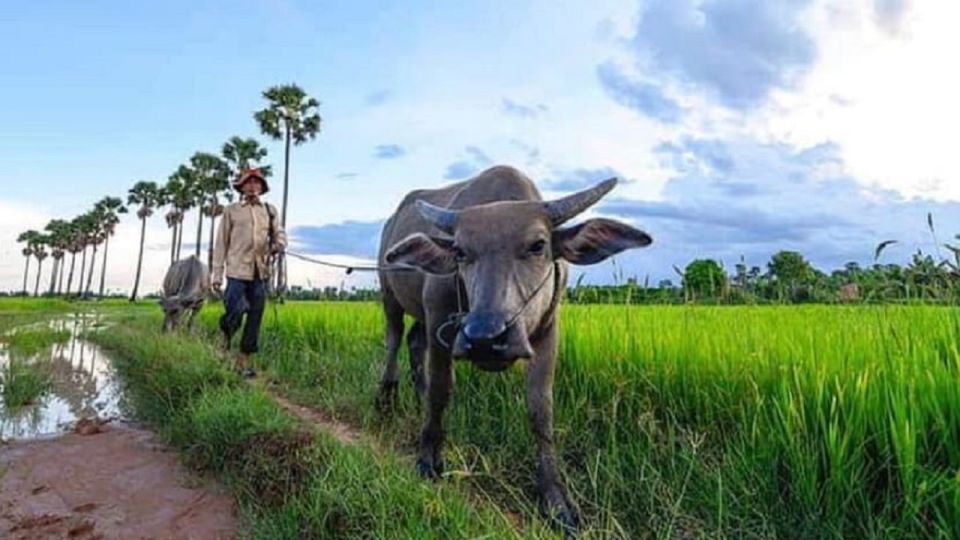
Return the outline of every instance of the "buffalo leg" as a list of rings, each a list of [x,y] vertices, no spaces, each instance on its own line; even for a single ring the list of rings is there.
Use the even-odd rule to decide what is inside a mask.
[[[199,307],[191,308],[190,313],[188,319],[187,326],[188,330],[192,332],[194,328],[194,324],[195,318],[200,310],[202,306]]]
[[[388,288],[384,287],[383,292],[383,305],[385,317],[385,345],[386,349],[385,366],[375,404],[378,411],[384,412],[394,407],[397,399],[398,373],[397,357],[400,346],[402,344],[404,327],[403,318],[404,313],[402,308]]]
[[[553,438],[553,386],[556,351],[556,329],[554,325],[538,343],[534,344],[535,356],[527,365],[527,397],[528,415],[538,448],[537,486],[541,499],[541,511],[549,518],[554,519],[568,532],[575,531],[579,524],[579,511],[568,495],[559,474]]]
[[[411,327],[407,335],[407,340],[412,381],[416,393],[417,403],[418,407],[425,393],[426,384],[424,370],[424,359],[427,346],[427,340],[424,323],[416,321]]]
[[[444,439],[443,416],[452,392],[453,376],[452,367],[449,352],[431,343],[427,358],[427,418],[421,433],[418,457],[416,467],[419,474],[424,477],[431,478],[438,478],[443,472],[442,450]]]

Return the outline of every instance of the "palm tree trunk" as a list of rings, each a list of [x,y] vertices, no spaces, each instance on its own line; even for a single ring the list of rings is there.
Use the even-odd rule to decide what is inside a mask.
[[[284,176],[284,187],[281,218],[281,224],[284,228],[286,226],[286,222],[288,199],[289,171],[290,167],[291,133],[289,125],[286,125],[285,140]]]
[[[143,257],[145,237],[146,216],[140,219],[142,220],[140,245],[139,250],[138,261],[133,290],[130,298],[130,302],[136,302],[141,274]]]
[[[181,250],[182,246],[183,234],[183,218],[186,217],[182,215],[177,225],[177,244],[175,261],[180,259]]]
[[[209,234],[208,253],[208,268],[212,268],[213,254],[214,245],[215,239],[215,221],[216,217],[211,210],[210,222],[211,221]]]
[[[170,257],[170,264],[172,265],[175,261],[177,237],[177,227],[175,222],[172,228],[172,235]]]
[[[195,250],[195,255],[199,261],[200,258],[202,237],[202,228],[204,219],[202,212],[202,202],[199,208],[198,206],[198,215],[197,234]]]
[[[90,294],[92,287],[92,281],[94,273],[96,257],[98,246],[98,244],[94,243],[92,251],[86,284],[83,290],[82,296],[86,297]]]
[[[72,250],[71,254],[71,258],[70,269],[68,275],[67,287],[65,292],[66,296],[70,296],[70,291],[72,284],[74,273],[75,266],[76,252]]]
[[[110,235],[106,234],[102,263],[98,297],[101,298],[104,296],[105,284],[105,273],[107,265],[107,258],[109,242]]]
[[[78,288],[77,297],[82,296],[83,290],[83,282],[85,274],[86,265],[87,257],[87,246],[84,244],[82,252],[82,262],[78,280]]]
[[[53,295],[55,291],[56,281],[56,277],[58,272],[59,262],[59,258],[53,258],[53,266],[50,278],[50,283],[48,291],[48,295]]]
[[[63,277],[65,266],[63,258],[66,255],[64,254],[61,258],[60,264],[58,265],[59,269],[59,275],[57,281],[57,287],[56,294],[61,296],[63,287]]]
[[[281,228],[286,229],[286,222],[288,202],[290,161],[291,139],[291,130],[289,124],[285,124],[285,146],[284,169],[284,186],[281,217]],[[277,257],[276,264],[276,278],[277,290],[282,295],[284,275],[285,260],[282,253]]]
[[[27,255],[26,260],[25,267],[23,279],[23,286],[22,288],[24,297],[28,294],[27,285],[28,275],[31,256]]]
[[[38,266],[35,283],[34,296],[38,296],[39,289],[39,285],[42,271],[42,260],[38,260]]]

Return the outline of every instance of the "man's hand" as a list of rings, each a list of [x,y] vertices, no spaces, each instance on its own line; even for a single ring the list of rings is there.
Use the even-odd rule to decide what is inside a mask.
[[[221,292],[222,284],[220,281],[215,281],[212,284],[212,290],[218,294],[222,293]]]
[[[282,244],[278,243],[274,243],[271,247],[271,255],[276,255],[280,254],[284,252],[284,247]]]

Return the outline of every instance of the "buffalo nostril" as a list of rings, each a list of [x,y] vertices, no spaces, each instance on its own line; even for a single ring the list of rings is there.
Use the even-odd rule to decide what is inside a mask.
[[[506,331],[506,324],[502,319],[484,318],[478,318],[466,322],[463,327],[462,331],[468,342],[475,344],[490,344],[503,341]]]

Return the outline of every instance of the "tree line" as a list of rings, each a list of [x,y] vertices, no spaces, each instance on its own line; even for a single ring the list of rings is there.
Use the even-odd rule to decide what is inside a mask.
[[[569,301],[576,303],[646,303],[773,304],[796,303],[891,303],[900,302],[955,303],[960,300],[960,245],[943,244],[948,256],[941,252],[933,255],[917,251],[906,265],[879,263],[879,254],[894,241],[888,241],[878,246],[874,264],[865,267],[856,262],[847,262],[843,267],[828,271],[817,270],[801,253],[794,251],[781,251],[773,255],[765,268],[747,265],[742,258],[730,272],[719,262],[713,259],[696,259],[683,268],[674,267],[680,283],[668,279],[662,280],[654,285],[631,278],[616,285],[598,286],[576,284],[568,290]]]
[[[18,235],[17,242],[23,244],[24,268],[21,295],[31,295],[30,272],[34,262],[33,295],[63,295],[83,298],[104,297],[109,242],[123,214],[134,208],[141,223],[139,251],[130,300],[136,300],[140,290],[147,220],[160,208],[167,208],[164,218],[171,234],[170,263],[180,259],[183,246],[185,217],[196,208],[197,219],[193,254],[199,258],[204,234],[204,222],[209,221],[206,263],[211,266],[216,222],[224,209],[223,201],[232,201],[234,193],[230,181],[244,169],[259,166],[266,176],[272,175],[272,167],[262,164],[269,152],[256,139],[233,136],[223,144],[220,153],[197,152],[175,170],[163,185],[154,181],[138,181],[127,192],[126,199],[108,196],[96,202],[90,210],[71,219],[53,219],[41,231],[27,230]],[[291,147],[314,139],[321,130],[320,104],[295,83],[270,87],[261,94],[268,105],[252,115],[262,133],[274,140],[284,140],[284,174],[281,215],[281,225],[286,226]],[[48,282],[41,290],[41,279],[46,258],[52,259]],[[277,288],[285,287],[282,258],[276,273]],[[95,268],[99,259],[99,283],[94,287]],[[80,260],[78,279],[73,287],[78,255]]]

